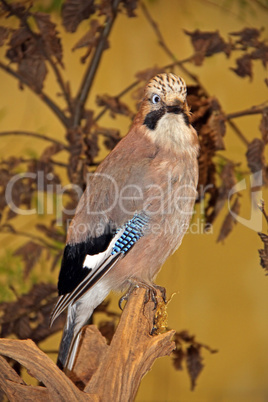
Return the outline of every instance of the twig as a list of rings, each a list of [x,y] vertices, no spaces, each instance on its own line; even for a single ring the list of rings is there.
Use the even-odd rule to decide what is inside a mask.
[[[192,56],[182,60],[178,60],[171,50],[169,49],[159,28],[157,23],[153,19],[144,3],[142,1],[141,6],[145,16],[152,27],[158,39],[159,44],[163,49],[166,53],[174,62],[170,67],[176,65],[180,67],[182,71],[186,74],[203,90],[204,94],[208,96],[208,92],[207,91],[201,83],[198,77],[189,71],[185,66],[186,63],[192,61]]]
[[[268,216],[265,210],[265,203],[263,199],[262,200],[261,198],[260,203],[258,206],[260,210],[264,216],[267,223],[268,223]]]
[[[51,159],[50,158],[50,162],[55,165],[58,166],[66,168],[69,168],[69,165],[65,163],[57,161],[55,161]]]
[[[53,70],[60,88],[61,88],[62,91],[70,111],[70,113],[72,109],[72,105],[71,100],[67,91],[66,92],[66,87],[60,72],[57,66],[53,61],[46,49],[45,45],[42,44],[39,48],[43,53],[43,54],[48,61]],[[41,38],[33,32],[29,25],[27,21],[27,17],[21,12],[19,8],[13,8],[5,1],[7,0],[1,0],[2,3],[7,10],[18,18],[33,38],[38,42]]]
[[[137,80],[135,81],[129,85],[124,89],[117,95],[116,94],[115,98],[119,99],[139,84],[139,82],[141,81]],[[97,122],[104,114],[108,109],[108,108],[106,105],[102,110],[97,116],[94,120],[94,122]]]
[[[237,126],[232,120],[232,119],[245,116],[247,115],[262,114],[267,108],[267,102],[265,102],[261,104],[263,105],[258,106],[254,106],[251,108],[236,112],[227,114],[226,113],[225,118],[229,125],[235,132],[236,134],[242,141],[246,146],[249,146],[249,142],[241,131]]]
[[[62,89],[63,94],[69,109],[70,113],[72,113],[72,109],[73,107],[68,91],[66,91],[66,86],[64,82],[61,74],[59,69],[57,67],[56,63],[53,62],[53,61],[44,48],[44,52],[48,61],[52,68],[55,74],[57,80],[61,89]]]
[[[237,19],[241,19],[241,13],[236,13],[232,11],[230,6],[224,7],[224,2],[221,3],[223,4],[219,4],[219,2],[215,2],[208,0],[197,0],[197,1],[202,3],[206,3],[211,6],[213,6],[219,8],[222,12],[222,10],[227,13],[228,13]],[[242,18],[243,20],[247,25],[248,26],[252,27],[252,24],[244,18]]]
[[[115,98],[119,99],[134,88],[140,83],[140,80],[137,80],[133,82],[121,91],[121,92],[114,96]],[[190,58],[192,57],[181,60],[178,60],[170,64],[166,65],[159,69],[165,70],[178,66],[183,67],[183,64],[188,62],[192,59]],[[105,106],[96,117],[94,120],[94,124],[95,123],[110,109],[106,106]]]
[[[261,8],[265,11],[267,12],[268,10],[268,6],[264,4],[264,3],[259,0],[253,0],[254,4],[255,3]]]
[[[158,24],[154,21],[144,3],[142,1],[141,6],[143,11],[147,19],[155,32],[158,39],[159,43],[172,60],[176,60],[177,64],[197,85],[201,88],[205,95],[209,97],[209,93],[201,83],[198,77],[189,71],[185,66],[186,62],[191,61],[191,57],[180,62],[176,58],[167,45],[160,30],[159,29]],[[239,117],[248,114],[253,114],[262,113],[265,107],[262,108],[254,109],[249,109],[248,111],[244,111],[226,115],[226,118],[229,124],[244,144],[249,145],[249,142],[243,134],[239,129],[234,122],[231,121],[231,118]]]
[[[11,68],[0,61],[0,68],[4,70],[11,75],[20,81],[24,84],[32,91],[39,96],[56,115],[65,127],[69,127],[70,125],[69,120],[55,102],[47,95],[42,91],[38,92],[32,87],[31,87],[23,77]]]
[[[50,294],[45,297],[45,302],[47,303],[44,303],[44,299],[41,300],[40,303],[36,304],[29,309],[29,308],[23,311],[16,314],[15,317],[11,315],[6,319],[5,320],[3,316],[0,317],[0,325],[4,325],[8,324],[13,323],[21,318],[29,316],[30,313],[32,313],[40,311],[40,309],[45,307],[46,306],[50,306],[57,298],[57,290],[56,287],[54,291],[53,289]],[[17,298],[19,301],[20,296],[19,294]],[[52,295],[54,294],[55,296]]]
[[[231,164],[235,167],[237,167],[241,165],[241,162],[236,162],[236,163],[232,160],[224,155],[218,152],[216,153],[218,154],[214,155],[220,158],[221,158],[227,162]],[[248,173],[247,171],[246,174]]]
[[[2,136],[17,135],[28,136],[44,140],[55,144],[60,146],[66,150],[69,150],[69,147],[65,145],[65,144],[46,135],[41,134],[33,132],[18,130],[9,130],[11,131],[6,131],[0,132],[0,137]]]
[[[69,166],[68,164],[57,161],[50,159],[50,161],[49,162],[54,165],[66,168],[70,167]],[[22,163],[29,163],[35,161],[37,160],[34,158],[24,159],[26,158],[19,158],[19,162]],[[0,160],[0,165],[6,164],[7,162],[6,160],[2,160],[1,162]],[[0,135],[1,137],[1,132]]]
[[[2,229],[8,229],[10,233],[20,236],[30,238],[30,239],[35,241],[37,240],[42,244],[47,247],[58,251],[59,249],[58,247],[54,246],[50,243],[45,240],[41,237],[36,235],[32,235],[29,233],[22,231],[17,231],[12,225],[8,224],[3,224],[5,225],[0,226],[0,234],[1,232],[3,233],[6,231]]]
[[[228,123],[230,127],[234,130],[236,134],[247,147],[248,147],[250,142],[249,142],[241,131],[237,126],[232,120],[228,120]]]
[[[141,7],[144,14],[147,19],[155,32],[158,39],[158,41],[159,45],[163,48],[170,58],[176,61],[176,58],[169,48],[166,44],[163,36],[159,28],[157,23],[154,20],[150,14],[147,8],[143,2],[141,2]]]
[[[266,109],[268,110],[267,102],[265,106],[252,106],[251,108],[236,112],[225,115],[226,120],[230,120],[235,118],[242,117],[246,115],[262,114],[265,110]]]
[[[92,84],[98,67],[105,47],[105,44],[110,33],[117,14],[117,10],[120,0],[113,0],[112,7],[112,12],[110,17],[108,17],[101,34],[93,56],[87,69],[76,97],[75,104],[74,120],[73,123],[74,127],[78,126],[80,122],[86,100],[87,100]]]

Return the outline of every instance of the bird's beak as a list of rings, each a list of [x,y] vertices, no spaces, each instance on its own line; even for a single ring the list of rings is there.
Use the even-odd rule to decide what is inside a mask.
[[[167,97],[166,102],[167,112],[170,113],[179,114],[180,112],[181,114],[184,109],[184,102],[177,96]]]

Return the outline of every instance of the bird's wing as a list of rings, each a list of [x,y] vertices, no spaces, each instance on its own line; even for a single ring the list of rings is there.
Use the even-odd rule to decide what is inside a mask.
[[[71,292],[61,295],[52,313],[50,321],[50,325],[52,325],[55,319],[64,311],[66,307],[76,302],[114,267],[119,260],[123,258],[126,254],[144,234],[144,231],[149,221],[149,217],[143,212],[139,213],[136,213],[133,218],[123,225],[123,227],[118,229],[105,251],[100,252],[97,254],[84,254],[82,268],[87,274],[75,288]],[[64,263],[68,264],[68,261]]]

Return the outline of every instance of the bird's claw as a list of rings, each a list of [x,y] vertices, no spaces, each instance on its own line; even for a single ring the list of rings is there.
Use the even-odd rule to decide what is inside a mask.
[[[130,296],[133,292],[135,289],[139,287],[137,284],[132,284],[127,291],[119,300],[118,304],[120,309],[123,310],[122,304],[125,300],[127,302]]]
[[[157,299],[157,290],[159,290],[162,296],[164,303],[167,303],[166,294],[166,290],[165,288],[158,285],[150,285],[144,282],[139,281],[135,281],[137,282],[132,284],[131,285],[127,291],[119,300],[119,307],[122,311],[123,310],[122,305],[123,301],[127,301],[134,290],[141,287],[146,289],[145,304],[151,299],[154,304],[154,310],[156,310],[158,302]]]

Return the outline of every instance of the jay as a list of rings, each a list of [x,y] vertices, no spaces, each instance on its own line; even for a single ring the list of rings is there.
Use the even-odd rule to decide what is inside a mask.
[[[137,114],[128,133],[98,167],[95,173],[89,177],[86,189],[80,200],[74,217],[69,228],[58,282],[59,298],[51,317],[51,324],[63,310],[68,309],[66,322],[59,351],[58,364],[61,368],[72,370],[75,359],[82,327],[87,323],[95,308],[103,301],[110,291],[121,291],[138,286],[145,286],[154,296],[156,286],[153,281],[166,259],[179,247],[190,222],[196,197],[196,189],[198,178],[198,166],[197,159],[199,147],[196,132],[189,122],[190,113],[186,100],[186,86],[183,79],[171,73],[154,76],[145,87],[144,96]]]

